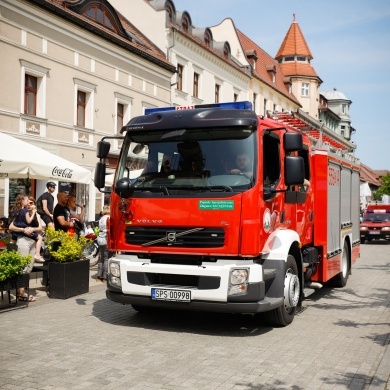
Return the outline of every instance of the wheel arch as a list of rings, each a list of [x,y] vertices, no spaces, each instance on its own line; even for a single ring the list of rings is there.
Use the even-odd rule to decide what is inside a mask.
[[[284,284],[285,268],[288,256],[291,255],[293,256],[297,265],[300,284],[301,297],[303,293],[303,267],[299,236],[296,231],[286,229],[282,230],[277,230],[270,235],[265,246],[268,253],[262,256],[263,260],[263,267],[266,269],[277,269],[276,276],[267,293],[267,296],[274,297],[278,297],[283,296]]]

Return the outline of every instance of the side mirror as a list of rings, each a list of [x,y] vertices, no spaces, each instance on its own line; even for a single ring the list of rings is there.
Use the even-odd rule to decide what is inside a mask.
[[[99,141],[97,145],[97,157],[101,159],[104,158],[106,158],[110,150],[110,143],[106,141]]]
[[[132,186],[131,181],[129,178],[121,178],[115,183],[114,192],[119,196],[122,198],[129,198],[133,195],[134,191],[134,187]]]
[[[97,162],[95,170],[94,181],[95,187],[99,189],[105,187],[106,168],[106,164],[103,162]]]
[[[284,166],[285,186],[295,185],[299,185],[304,183],[305,174],[304,165],[304,161],[302,157],[287,156],[285,157]]]
[[[286,153],[288,152],[299,151],[303,149],[303,145],[302,134],[298,133],[288,133],[286,132],[283,137],[284,143],[284,149]]]

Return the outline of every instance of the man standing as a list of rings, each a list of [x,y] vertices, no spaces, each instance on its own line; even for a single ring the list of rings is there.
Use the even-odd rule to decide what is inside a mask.
[[[55,230],[61,230],[67,232],[69,228],[73,228],[74,224],[70,218],[70,211],[67,205],[68,201],[68,194],[65,192],[59,192],[57,195],[57,200],[58,202],[54,209],[53,215]]]
[[[40,196],[37,201],[37,211],[41,218],[44,222],[47,227],[54,228],[53,218],[54,202],[54,198],[52,194],[56,188],[56,184],[50,180],[46,185],[47,191]]]

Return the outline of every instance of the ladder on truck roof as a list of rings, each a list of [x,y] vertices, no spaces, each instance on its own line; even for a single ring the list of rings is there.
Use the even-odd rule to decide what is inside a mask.
[[[330,148],[335,149],[335,151],[339,150],[342,152],[347,153],[351,151],[352,145],[348,146],[348,140],[342,140],[341,137],[336,134],[329,134],[329,131],[325,131],[325,130],[320,122],[318,126],[314,126],[303,119],[297,117],[297,113],[285,112],[278,112],[276,113],[268,113],[268,117],[278,122],[307,134],[310,140],[317,143],[321,143],[322,139],[322,145],[328,144]]]

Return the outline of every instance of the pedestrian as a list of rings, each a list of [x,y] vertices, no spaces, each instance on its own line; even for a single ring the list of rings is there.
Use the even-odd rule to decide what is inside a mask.
[[[32,259],[31,263],[25,268],[24,273],[30,274],[37,255],[37,236],[42,230],[41,221],[33,207],[35,204],[35,200],[30,200],[28,196],[22,195],[17,196],[14,209],[15,213],[15,217],[8,229],[15,234],[18,251],[22,256],[31,255]],[[36,298],[26,293],[24,288],[19,288],[17,291],[18,300],[23,301],[28,301],[32,302],[36,300]]]
[[[47,228],[48,227],[54,228],[53,214],[54,208],[54,198],[52,194],[56,188],[56,184],[50,180],[46,185],[47,191],[40,196],[37,201],[37,209],[38,213],[45,224]]]
[[[97,238],[97,242],[99,246],[99,257],[97,279],[104,282],[107,278],[108,264],[108,259],[113,256],[113,252],[110,251],[107,246],[107,221],[109,218],[110,211],[110,207],[106,205],[103,208],[102,212],[102,216],[99,221],[99,234]]]
[[[83,235],[84,235],[85,225],[84,227],[85,211],[85,206],[76,203],[76,198],[74,195],[70,195],[69,197],[68,195],[68,207],[70,211],[70,216],[71,220],[75,223],[75,232],[76,232],[78,236]],[[78,209],[80,209],[80,212],[78,213]]]
[[[58,202],[54,209],[53,213],[53,217],[55,230],[61,230],[67,232],[69,228],[74,228],[75,224],[70,217],[70,211],[68,205],[68,194],[63,191],[57,193],[57,200]]]

